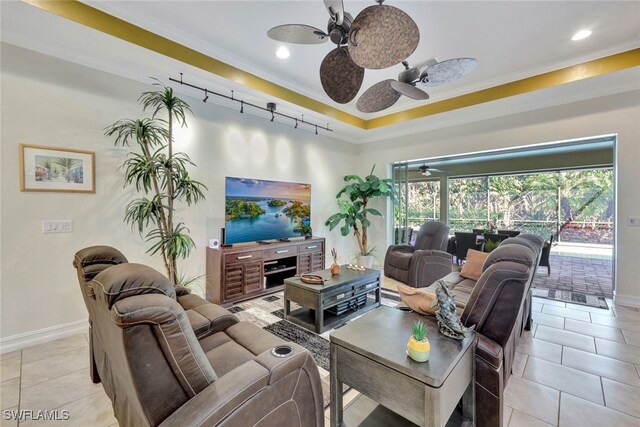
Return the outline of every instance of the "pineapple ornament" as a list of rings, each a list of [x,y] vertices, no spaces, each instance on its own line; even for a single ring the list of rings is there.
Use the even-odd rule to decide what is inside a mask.
[[[430,353],[430,344],[426,336],[428,330],[423,321],[415,321],[413,326],[412,335],[408,342],[406,352],[410,358],[417,362],[424,362],[428,361]]]
[[[338,275],[340,272],[340,266],[337,261],[337,253],[334,247],[333,249],[332,247],[331,254],[333,258],[333,262],[330,269],[331,275],[334,276]]]

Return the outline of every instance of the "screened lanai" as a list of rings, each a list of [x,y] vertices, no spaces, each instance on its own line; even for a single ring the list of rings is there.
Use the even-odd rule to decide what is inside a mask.
[[[579,292],[612,298],[613,292],[613,267],[615,190],[613,161],[614,137],[588,140],[494,153],[484,153],[454,158],[421,160],[394,164],[393,175],[400,195],[394,205],[395,239],[399,242],[415,238],[415,231],[427,220],[437,220],[449,224],[452,240],[455,232],[475,232],[500,234],[506,230],[539,235],[549,248],[549,265],[539,267],[533,285],[540,288]],[[489,245],[478,246],[490,251],[492,241]]]

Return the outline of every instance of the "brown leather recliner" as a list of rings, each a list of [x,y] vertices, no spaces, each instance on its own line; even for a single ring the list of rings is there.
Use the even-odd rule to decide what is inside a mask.
[[[112,402],[115,415],[121,425],[136,426],[319,426],[325,424],[322,409],[322,390],[317,366],[309,352],[296,344],[286,342],[252,324],[240,321],[226,310],[180,288],[176,289],[162,274],[144,265],[128,263],[106,267],[91,280],[85,282],[87,301],[92,322],[95,363],[105,390]],[[292,350],[286,357],[276,357],[271,350],[286,345]]]
[[[87,285],[96,275],[105,269],[112,266],[128,262],[127,258],[118,250],[109,246],[92,246],[83,249],[77,252],[74,257],[73,264],[77,271],[78,279],[81,291],[89,316],[89,338],[90,376],[93,383],[100,383],[100,378],[96,367],[94,355],[95,351],[94,346],[92,322],[93,312],[93,299],[89,292],[89,288]]]
[[[384,263],[384,275],[415,287],[425,287],[450,273],[452,268],[452,255],[447,252],[448,237],[449,227],[441,222],[429,221],[421,226],[414,245],[403,244],[399,245],[391,245],[387,250]]]
[[[475,326],[478,338],[475,357],[475,373],[476,389],[475,393],[476,417],[476,425],[480,427],[502,426],[503,418],[503,393],[511,373],[516,348],[518,344],[527,310],[525,304],[538,255],[524,244],[503,244],[489,255],[483,266],[483,272],[473,289],[465,306],[461,319],[465,326]]]

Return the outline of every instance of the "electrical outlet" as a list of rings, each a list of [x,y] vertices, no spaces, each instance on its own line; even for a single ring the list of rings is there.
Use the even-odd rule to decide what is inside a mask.
[[[632,226],[640,226],[640,216],[631,216],[627,218],[627,225]]]
[[[46,234],[49,233],[67,233],[72,232],[72,220],[46,220],[42,222],[42,232]]]

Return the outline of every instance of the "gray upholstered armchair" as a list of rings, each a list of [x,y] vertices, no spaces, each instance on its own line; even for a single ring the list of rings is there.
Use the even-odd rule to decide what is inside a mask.
[[[387,251],[384,263],[384,274],[388,277],[395,279],[414,287],[426,287],[451,272],[452,266],[452,255],[446,252],[447,248],[449,227],[441,222],[429,221],[422,225],[417,235],[415,246],[405,244],[399,245],[391,245]]]

